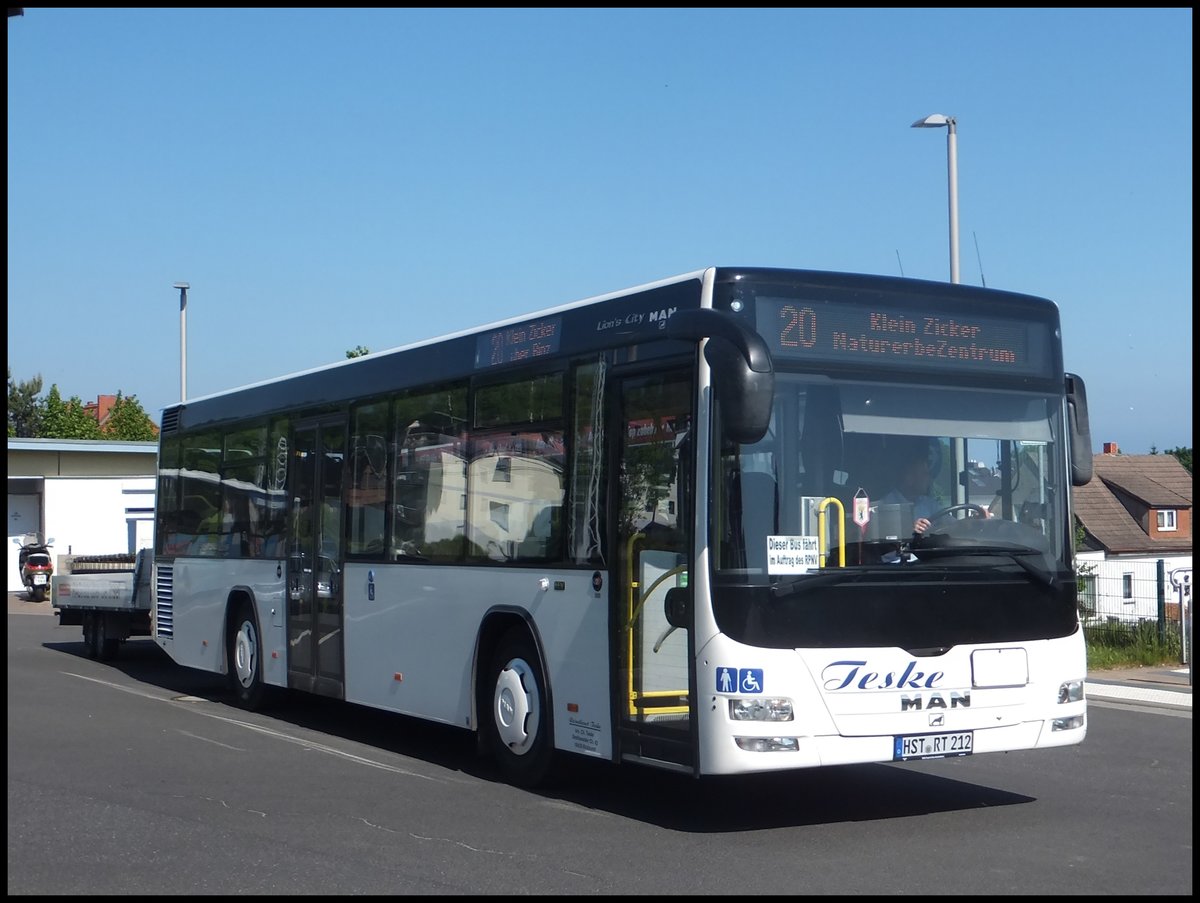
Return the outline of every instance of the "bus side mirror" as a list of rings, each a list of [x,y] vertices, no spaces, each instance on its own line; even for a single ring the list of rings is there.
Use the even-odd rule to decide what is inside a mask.
[[[1072,485],[1077,486],[1085,485],[1091,480],[1093,473],[1093,459],[1089,417],[1085,386],[1082,378],[1075,374],[1065,374],[1068,427],[1071,456],[1071,473]]]
[[[679,629],[689,629],[691,617],[691,596],[690,589],[686,587],[671,587],[666,593],[664,603],[664,616],[670,626]]]
[[[712,309],[694,309],[675,312],[666,325],[668,338],[695,341],[707,338],[705,356],[713,372],[714,389],[720,406],[723,428],[726,434],[739,443],[750,444],[759,441],[765,434],[769,425],[774,391],[774,373],[769,351],[763,338],[728,313]]]

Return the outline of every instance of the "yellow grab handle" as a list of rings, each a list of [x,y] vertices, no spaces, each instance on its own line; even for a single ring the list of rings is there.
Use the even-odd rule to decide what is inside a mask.
[[[819,560],[820,567],[825,567],[826,534],[825,529],[825,508],[831,504],[836,505],[839,511],[840,523],[844,525],[845,521],[844,505],[835,497],[825,497],[818,506],[818,510]],[[839,567],[845,567],[845,532],[844,527],[839,531]]]

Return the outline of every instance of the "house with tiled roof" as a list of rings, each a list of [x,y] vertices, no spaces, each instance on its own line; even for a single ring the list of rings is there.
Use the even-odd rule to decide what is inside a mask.
[[[1085,601],[1093,602],[1097,616],[1124,621],[1158,620],[1161,599],[1177,618],[1179,602],[1190,602],[1192,543],[1192,476],[1174,455],[1122,455],[1115,443],[1105,443],[1103,453],[1094,456],[1092,480],[1072,492],[1073,509],[1083,535],[1078,557],[1085,582]]]
[[[107,426],[110,417],[117,400],[117,395],[99,395],[96,402],[84,402],[83,411],[97,421],[102,430]]]

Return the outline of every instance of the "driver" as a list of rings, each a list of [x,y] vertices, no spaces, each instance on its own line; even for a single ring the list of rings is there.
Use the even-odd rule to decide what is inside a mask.
[[[930,518],[941,507],[931,494],[932,475],[930,469],[930,445],[925,439],[904,440],[898,445],[892,462],[896,469],[893,488],[881,501],[886,504],[912,504],[914,514],[913,533],[922,534],[930,527]]]

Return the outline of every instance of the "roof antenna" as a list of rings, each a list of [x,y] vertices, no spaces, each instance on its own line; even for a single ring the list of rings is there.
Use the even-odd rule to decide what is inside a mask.
[[[903,278],[904,276],[903,266],[898,249],[896,249],[896,254],[900,270],[900,274]]]
[[[980,270],[981,282],[984,288],[986,286],[986,281],[984,277],[978,243],[976,234],[973,230],[973,239],[974,239],[978,265]]]

